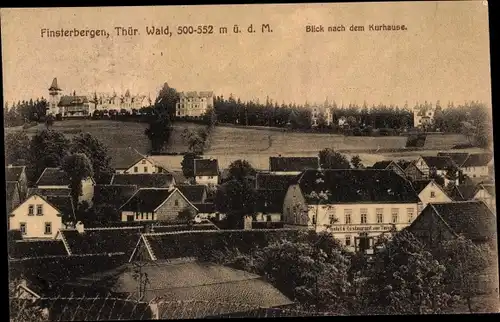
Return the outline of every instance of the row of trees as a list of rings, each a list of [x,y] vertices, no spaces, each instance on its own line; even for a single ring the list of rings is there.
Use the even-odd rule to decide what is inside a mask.
[[[217,262],[264,276],[279,290],[298,303],[303,310],[330,312],[353,315],[378,314],[426,314],[451,312],[454,305],[467,301],[470,312],[473,312],[472,300],[479,291],[476,286],[477,277],[491,265],[491,260],[495,258],[493,250],[488,247],[477,246],[467,239],[459,238],[445,242],[437,249],[429,249],[418,239],[409,232],[405,230],[398,233],[392,231],[393,236],[381,236],[377,246],[379,250],[372,258],[362,254],[348,254],[336,238],[327,232],[320,233],[306,232],[298,239],[284,238],[262,248],[257,248],[247,253],[241,251],[237,248],[230,248],[226,251],[213,253],[212,260]]]
[[[5,127],[21,126],[26,123],[44,121],[47,111],[48,103],[43,97],[40,99],[37,98],[36,100],[31,99],[28,101],[19,101],[16,103],[9,106],[8,102],[5,103],[4,112],[4,123]]]

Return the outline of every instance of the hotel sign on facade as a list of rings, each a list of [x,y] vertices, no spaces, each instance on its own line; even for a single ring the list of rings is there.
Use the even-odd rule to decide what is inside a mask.
[[[332,232],[383,232],[390,231],[393,226],[391,225],[333,225],[331,228]]]

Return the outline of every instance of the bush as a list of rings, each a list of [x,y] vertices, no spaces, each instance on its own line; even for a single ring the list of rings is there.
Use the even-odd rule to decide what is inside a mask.
[[[395,134],[395,130],[391,128],[380,128],[379,130],[379,134],[382,136],[394,136]]]
[[[426,139],[426,134],[413,134],[408,136],[406,144],[406,147],[424,147]]]

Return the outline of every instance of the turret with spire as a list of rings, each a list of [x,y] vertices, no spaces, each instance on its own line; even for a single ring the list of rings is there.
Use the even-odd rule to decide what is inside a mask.
[[[54,115],[59,113],[58,105],[60,100],[60,93],[62,90],[58,85],[57,78],[54,78],[48,90],[49,90],[49,114],[53,114]]]

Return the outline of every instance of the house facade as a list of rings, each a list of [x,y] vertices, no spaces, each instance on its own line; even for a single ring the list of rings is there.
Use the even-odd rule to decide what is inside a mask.
[[[219,170],[218,163],[217,159],[194,159],[194,170],[195,180],[196,184],[209,185],[217,185],[219,181]]]
[[[213,92],[209,91],[203,91],[199,92],[194,91],[194,92],[180,92],[179,102],[176,103],[176,117],[200,117],[204,115],[210,109],[214,108],[214,97]]]
[[[153,221],[176,222],[181,221],[178,215],[187,210],[191,211],[195,214],[199,211],[178,189],[160,188],[141,188],[120,208],[122,221]]]
[[[286,227],[300,227],[317,231],[329,231],[351,251],[363,251],[372,252],[372,248],[381,234],[390,232],[394,228],[400,230],[410,225],[413,220],[418,216],[418,208],[419,198],[409,182],[392,171],[370,170],[326,170],[322,171],[305,171],[297,183],[290,186],[284,199],[283,216]]]
[[[496,200],[495,185],[493,184],[480,184],[477,188],[476,192],[473,199],[480,200],[484,202],[495,215],[496,213]]]
[[[163,173],[167,171],[157,164],[150,158],[140,153],[136,149],[129,147],[126,148],[119,148],[110,150],[111,158],[111,166],[114,170],[116,174],[130,174],[159,173]]]
[[[414,118],[414,127],[421,128],[434,123],[435,110],[431,107],[420,107],[420,106],[414,108],[413,116]]]
[[[74,209],[72,205],[70,197],[44,197],[34,194],[29,197],[11,212],[9,216],[9,230],[20,230],[23,238],[54,238],[60,229],[66,228],[65,219],[74,219]]]
[[[416,167],[424,174],[424,178],[428,178],[435,174],[444,178],[444,186],[448,185],[448,183],[453,182],[458,185],[459,183],[458,167],[449,156],[420,156],[415,162]],[[456,170],[454,174],[457,178],[454,180],[449,180],[448,176],[452,170]]]
[[[26,167],[24,166],[17,166],[10,165],[6,166],[6,182],[16,182],[17,184],[20,197],[22,199],[26,198],[28,186],[28,182],[26,172]]]
[[[420,201],[418,212],[420,213],[429,203],[436,202],[453,202],[452,198],[444,191],[444,189],[433,180],[422,180],[418,181],[414,181],[412,184],[418,194]]]
[[[159,167],[155,164],[149,159],[145,157],[125,169],[116,169],[115,171],[116,173],[131,174],[152,173],[162,173],[162,168]]]
[[[462,174],[467,176],[470,178],[486,178],[490,176],[490,167],[493,163],[493,155],[489,153],[478,153],[474,154],[470,154],[468,158],[465,161],[460,167]]]
[[[58,168],[46,168],[42,173],[40,177],[37,181],[35,185],[38,189],[66,189],[70,188],[70,181],[68,177],[64,171]],[[85,201],[91,204],[93,199],[95,182],[92,177],[90,177],[82,180],[82,192],[79,198],[79,202]]]
[[[422,180],[425,177],[422,171],[416,166],[415,162],[416,160],[412,161],[400,161],[397,163],[401,169],[403,169],[404,172],[406,177],[407,178],[412,181],[418,180]]]
[[[322,120],[324,121],[324,125],[329,126],[333,123],[333,115],[330,108],[321,106],[321,107],[316,106],[311,108],[311,127],[315,127],[319,126]]]
[[[388,170],[393,171],[399,175],[406,178],[406,174],[404,170],[395,162],[391,160],[386,160],[388,161],[380,161],[375,163],[371,168],[373,169],[384,170]]]

